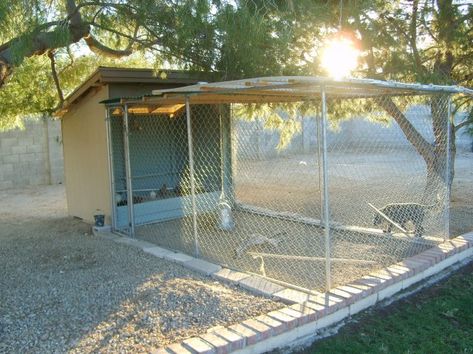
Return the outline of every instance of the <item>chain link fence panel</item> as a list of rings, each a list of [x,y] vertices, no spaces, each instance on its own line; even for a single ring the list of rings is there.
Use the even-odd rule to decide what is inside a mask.
[[[178,250],[231,268],[252,273],[308,291],[325,291],[328,285],[338,286],[429,248],[448,237],[448,207],[451,172],[448,125],[449,97],[444,95],[366,97],[361,94],[346,98],[326,97],[327,117],[323,118],[321,97],[298,104],[195,104],[171,114],[128,114],[128,133],[134,217],[137,237],[174,250]],[[128,204],[124,150],[123,114],[110,118],[117,228],[127,229]],[[328,203],[329,233],[324,229],[324,202]],[[324,201],[323,180],[327,181],[328,199]],[[327,169],[323,168],[323,156],[327,156]],[[322,144],[325,135],[326,154]]]

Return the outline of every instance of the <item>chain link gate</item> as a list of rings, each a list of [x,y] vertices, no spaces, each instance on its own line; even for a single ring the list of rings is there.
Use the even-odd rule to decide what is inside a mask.
[[[306,291],[322,291],[348,282],[429,248],[448,237],[448,207],[451,176],[449,131],[450,99],[448,94],[368,95],[360,90],[347,96],[333,94],[322,86],[318,93],[302,100],[281,104],[230,103],[192,104],[188,96],[173,113],[159,114],[133,106],[109,108],[110,138],[113,179],[114,229],[131,234],[136,224],[135,236],[167,248],[184,252],[231,268],[256,274]]]

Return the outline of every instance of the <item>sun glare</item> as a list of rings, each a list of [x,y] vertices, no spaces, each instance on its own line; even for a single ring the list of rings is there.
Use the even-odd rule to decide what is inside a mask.
[[[355,69],[358,63],[358,58],[359,52],[352,41],[344,37],[330,40],[325,46],[322,53],[322,66],[328,73],[332,77],[337,80],[350,76],[351,72]]]

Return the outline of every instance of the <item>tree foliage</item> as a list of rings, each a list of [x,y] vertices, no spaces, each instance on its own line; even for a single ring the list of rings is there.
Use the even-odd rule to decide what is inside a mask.
[[[473,87],[473,72],[471,68],[473,64],[473,49],[471,45],[473,40],[473,5],[451,0],[414,0],[407,3],[401,1],[387,2],[362,1],[353,3],[353,14],[350,18],[348,28],[358,32],[364,53],[362,65],[359,72],[360,76],[411,82],[417,82],[439,84],[452,84]],[[466,99],[458,102],[458,108],[468,104]]]
[[[61,105],[65,95],[99,64],[168,67],[192,70],[219,72],[221,80],[255,76],[276,75],[322,74],[318,55],[325,38],[339,29],[340,20],[343,29],[358,39],[362,54],[359,67],[354,76],[427,83],[473,85],[473,48],[473,6],[450,0],[383,1],[379,0],[344,0],[341,14],[338,1],[288,0],[5,0],[0,2],[0,92],[2,120],[1,126],[6,127],[16,123],[18,114],[49,113]],[[471,110],[471,101],[459,96],[455,102],[456,109]],[[473,115],[460,124],[457,129],[469,124]]]
[[[0,7],[0,23],[3,30],[0,34],[0,79],[2,106],[2,126],[7,127],[16,124],[18,115],[37,112],[48,113],[59,107],[62,103],[65,95],[99,64],[128,65],[130,53],[135,53],[132,62],[140,62],[141,66],[168,67],[192,70],[220,72],[220,79],[229,79],[247,76],[283,74],[294,61],[290,58],[293,53],[288,45],[294,40],[294,34],[283,14],[288,13],[288,7],[273,1],[172,0],[2,0]],[[29,82],[28,75],[39,70],[39,75]]]

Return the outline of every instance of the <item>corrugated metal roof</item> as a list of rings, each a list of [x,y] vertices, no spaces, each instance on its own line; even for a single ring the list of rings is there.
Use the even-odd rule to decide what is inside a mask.
[[[325,86],[327,93],[335,93],[355,91],[372,91],[373,95],[377,90],[381,94],[386,91],[403,93],[410,92],[434,92],[461,93],[473,95],[473,90],[467,88],[456,86],[428,85],[416,83],[412,84],[389,81],[385,81],[370,79],[354,79],[334,80],[329,78],[305,76],[279,76],[277,77],[264,77],[213,83],[206,83],[170,89],[153,90],[153,95],[162,95],[168,93],[207,93],[210,91],[228,92],[237,91],[243,91],[247,92],[254,91],[268,91],[285,93],[302,94],[315,90],[320,92],[320,87]]]
[[[143,105],[160,105],[184,103],[187,97],[192,104],[233,103],[265,103],[292,102],[306,100],[320,99],[322,87],[330,98],[353,98],[372,97],[390,95],[394,96],[409,95],[419,95],[433,93],[463,94],[473,96],[473,90],[464,87],[400,83],[392,81],[385,81],[366,79],[355,79],[335,80],[327,78],[306,76],[280,76],[276,77],[264,77],[230,81],[210,83],[204,83],[176,88],[154,90],[153,94],[140,97],[123,97],[119,100],[109,100],[102,102],[109,105],[118,104],[127,104],[136,106]]]

